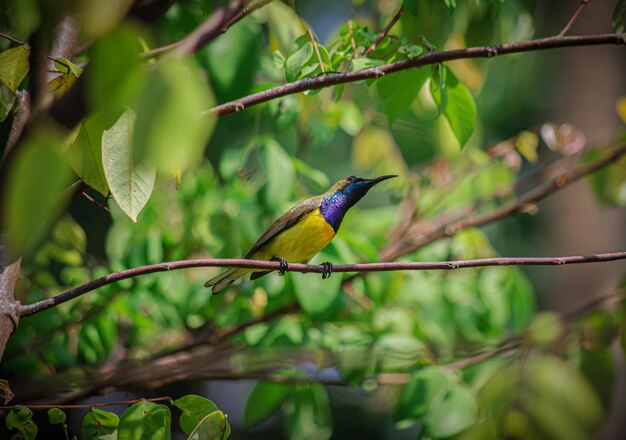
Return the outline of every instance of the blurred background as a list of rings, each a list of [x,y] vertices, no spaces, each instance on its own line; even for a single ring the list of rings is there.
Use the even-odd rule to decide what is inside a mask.
[[[356,83],[315,92],[287,96],[217,119],[203,156],[177,178],[159,169],[153,194],[134,223],[112,199],[88,187],[49,228],[49,233],[24,255],[18,298],[28,304],[113,271],[164,261],[210,257],[241,257],[264,228],[296,201],[324,191],[337,179],[354,174],[365,177],[393,173],[401,178],[376,188],[347,216],[335,241],[314,260],[341,263],[380,260],[404,234],[424,232],[458,217],[488,211],[514,199],[552,174],[552,165],[574,167],[624,140],[624,115],[618,112],[618,98],[626,96],[626,51],[620,46],[589,46],[446,63],[476,102],[476,128],[464,147],[439,111],[430,91],[436,73],[398,115],[390,105],[411,88],[412,76],[390,75],[386,86],[401,84],[395,95],[385,97],[381,80]],[[375,375],[413,372],[422,367],[451,364],[524,330],[540,311],[568,313],[623,284],[624,263],[467,271],[371,274],[348,284],[339,274],[322,283],[317,277],[295,274],[246,282],[214,298],[200,286],[218,270],[198,269],[146,276],[106,286],[69,304],[24,319],[11,339],[0,368],[23,400],[53,400],[53,396],[85,402],[126,400],[146,396],[199,394],[209,398],[228,415],[233,439],[294,438],[451,438],[464,432],[437,430],[431,417],[402,414],[402,387],[376,383]],[[349,51],[348,21],[369,42],[398,11],[398,1],[275,1],[241,21],[192,57],[210,88],[211,100],[220,104],[290,80],[321,74],[312,70],[290,79],[285,63],[309,27],[331,55]],[[594,179],[582,179],[533,206],[528,213],[509,217],[481,228],[473,228],[396,257],[402,260],[426,261],[504,256],[558,256],[620,251],[626,249],[625,166],[624,159]],[[521,41],[559,34],[579,4],[575,1],[499,1],[453,2],[420,2],[417,14],[404,13],[389,33],[423,51],[431,44],[438,50]],[[614,338],[601,351],[610,355],[604,369],[583,371],[598,396],[602,417],[579,432],[597,439],[624,438],[624,353]],[[180,0],[153,23],[140,23],[134,31],[148,48],[158,47],[186,37],[220,2]],[[249,425],[251,398],[261,376],[311,377],[344,384],[267,391],[283,397],[273,409],[282,408],[252,429]],[[513,377],[516,363],[523,364],[532,350],[457,372],[453,381],[483,409],[483,388],[499,375]],[[570,35],[610,33],[614,1],[596,0],[588,3],[570,30]],[[567,364],[579,367],[587,347],[576,327],[556,345],[537,349],[568,359]],[[514,414],[526,414],[526,431],[505,431],[510,438],[556,438],[522,402]],[[28,40],[12,20],[18,13],[26,23],[30,9],[15,4],[4,12],[0,31]],[[260,322],[224,338],[221,333],[257,318]],[[80,66],[95,56],[98,45],[73,59]],[[70,412],[70,432],[78,432],[82,411]],[[334,63],[336,70],[358,70],[353,59]],[[11,116],[0,126],[1,139],[9,138]],[[144,363],[126,379],[125,362]],[[393,40],[372,55],[385,60]],[[275,321],[261,318],[278,311]],[[0,41],[0,49],[9,48],[10,41]],[[482,438],[475,430],[467,438]]]

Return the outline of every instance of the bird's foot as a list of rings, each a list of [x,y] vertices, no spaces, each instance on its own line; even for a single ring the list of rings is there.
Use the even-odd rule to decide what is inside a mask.
[[[325,279],[330,277],[332,273],[333,269],[333,266],[331,262],[323,262],[321,265],[323,266],[322,279]]]
[[[280,265],[278,272],[280,276],[285,276],[286,273],[289,269],[289,265],[286,259],[280,257],[276,259],[279,261]]]

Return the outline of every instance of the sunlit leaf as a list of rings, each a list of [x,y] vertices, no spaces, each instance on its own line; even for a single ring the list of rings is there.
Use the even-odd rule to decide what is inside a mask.
[[[330,438],[332,431],[332,422],[327,394],[325,389],[320,385],[308,385],[297,390],[293,396],[284,404],[284,412],[286,420],[288,434],[291,439],[309,439],[324,440]]]
[[[15,102],[16,96],[11,91],[4,83],[0,83],[0,122],[3,122],[7,117]]]
[[[78,136],[72,145],[67,149],[66,156],[73,169],[80,178],[92,188],[96,190],[106,197],[109,193],[109,187],[107,182],[103,164],[102,143],[103,133],[106,127],[101,117],[97,114],[89,117],[82,123]]]
[[[202,111],[213,106],[214,102],[212,95],[205,82],[201,80],[197,67],[192,61],[170,60],[160,63],[150,75],[139,99],[136,110],[136,118],[132,140],[134,160],[141,160],[145,157],[162,172],[168,172],[175,166],[184,171],[192,165],[199,163],[206,144],[215,124],[215,115],[203,115]]]
[[[140,33],[133,27],[125,25],[118,28],[104,38],[96,42],[92,50],[91,60],[89,64],[89,74],[87,78],[87,97],[92,109],[100,112],[107,123],[119,117],[125,106],[133,102],[138,95],[144,80],[144,72],[141,65],[141,60],[139,56],[142,50],[140,43]]]
[[[0,211],[4,224],[11,233],[11,245],[17,255],[21,255],[40,238],[46,224],[54,219],[55,215],[62,207],[62,193],[69,183],[70,171],[59,147],[63,143],[62,138],[53,132],[47,132],[40,131],[29,136],[17,149],[8,177],[8,184],[5,188],[5,204]]]
[[[292,193],[295,176],[294,166],[289,155],[285,152],[277,142],[272,139],[266,138],[263,153],[263,158],[267,173],[267,185],[265,191],[265,199],[268,205],[273,209],[279,209],[289,199]]]
[[[427,431],[435,438],[446,438],[456,434],[466,429],[476,422],[478,414],[478,407],[474,396],[468,386],[457,384],[447,390],[432,403],[426,416],[425,421]]]
[[[182,412],[179,422],[182,429],[189,436],[202,421],[206,417],[214,412],[219,411],[216,405],[208,399],[197,395],[190,394],[182,397],[174,401],[174,405],[182,411]]]
[[[127,110],[110,129],[104,131],[102,139],[102,156],[105,175],[112,194],[119,206],[134,222],[147,202],[153,190],[157,171],[148,167],[142,163],[136,165],[133,160],[132,147],[132,136],[135,118],[134,111]]]
[[[445,96],[447,96],[447,104],[444,109],[443,113],[447,120],[451,128],[461,147],[465,145],[475,128],[477,115],[474,100],[470,92],[464,84],[459,81],[450,70],[446,69],[445,82]],[[436,88],[431,79],[431,93],[436,103],[441,106],[444,101],[441,87]]]
[[[0,82],[6,85],[14,95],[17,89],[17,88],[28,72],[29,66],[29,61],[30,47],[27,45],[21,45],[16,47],[8,49],[0,53]]]
[[[221,440],[228,437],[227,430],[227,424],[225,416],[222,411],[214,411],[202,419],[201,421],[190,435],[188,440]]]
[[[428,76],[428,71],[425,69],[410,69],[386,75],[376,81],[377,90],[384,106],[385,113],[392,124],[409,109],[412,103],[418,95]]]
[[[306,43],[295,51],[294,53],[290,54],[285,63],[285,73],[287,81],[291,82],[295,80],[299,77],[303,67],[313,56],[313,48],[310,43]]]
[[[120,418],[117,435],[118,440],[169,440],[171,437],[171,412],[169,407],[144,400],[143,400],[126,409]]]
[[[61,424],[65,422],[66,420],[66,415],[61,409],[57,408],[52,408],[48,410],[48,415],[49,423],[52,424]]]
[[[23,440],[34,440],[37,436],[38,428],[32,419],[32,412],[29,408],[22,406],[13,406],[6,416],[5,423],[6,427],[10,430],[15,430],[19,433],[11,437]]]

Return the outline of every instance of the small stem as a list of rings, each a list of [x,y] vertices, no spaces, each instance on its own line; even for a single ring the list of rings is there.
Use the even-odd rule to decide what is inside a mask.
[[[577,8],[572,16],[568,22],[559,34],[559,37],[563,37],[569,30],[580,14],[584,8],[591,0],[580,0],[580,2]]]
[[[363,56],[366,58],[370,56],[374,52],[376,48],[387,35],[391,29],[401,17],[404,11],[403,7],[400,7],[396,13],[384,29],[378,36],[372,45],[366,51]]]
[[[324,76],[326,73],[324,67],[324,66],[318,47],[317,43],[313,34],[310,28],[308,28],[307,31],[310,37],[314,50],[316,54],[321,71]]]
[[[27,45],[28,43],[21,41],[3,33],[0,33],[0,37],[6,39],[19,45]]]
[[[351,45],[353,52],[353,58],[358,58],[359,56],[358,54],[353,32],[353,25],[352,20],[348,20],[348,27]]]
[[[33,409],[47,409],[51,408],[68,409],[74,409],[98,407],[125,405],[129,406],[144,401],[154,402],[163,401],[172,401],[171,397],[163,396],[165,397],[149,398],[145,398],[123,401],[97,403],[77,404],[61,404],[57,405],[53,404],[46,404],[24,405],[28,408]],[[10,410],[15,406],[0,406],[0,410]]]

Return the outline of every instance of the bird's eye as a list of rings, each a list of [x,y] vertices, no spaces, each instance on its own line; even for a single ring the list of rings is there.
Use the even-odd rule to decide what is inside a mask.
[[[354,176],[350,176],[345,179],[349,182],[352,182],[356,180],[356,177]]]

